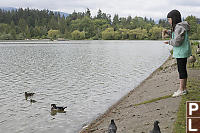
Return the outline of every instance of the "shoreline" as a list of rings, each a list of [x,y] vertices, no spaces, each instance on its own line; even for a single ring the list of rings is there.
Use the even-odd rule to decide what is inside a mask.
[[[80,133],[99,133],[106,132],[111,119],[114,119],[116,124],[118,127],[118,132],[124,132],[128,133],[137,132],[149,132],[153,125],[154,120],[147,120],[152,118],[152,111],[148,112],[146,109],[147,106],[151,107],[155,106],[154,104],[162,106],[164,104],[160,101],[168,102],[171,101],[175,101],[172,106],[167,113],[165,109],[166,115],[170,115],[170,120],[168,120],[167,120],[169,124],[164,128],[172,130],[173,122],[169,122],[175,120],[176,114],[180,100],[180,98],[169,98],[160,100],[155,102],[134,106],[134,105],[156,98],[161,97],[172,94],[176,90],[178,86],[178,79],[176,66],[175,59],[172,59],[172,56],[169,56],[167,60],[158,68],[152,73],[136,87],[114,104],[105,112],[90,123],[90,124],[80,131]],[[142,120],[143,126],[138,126],[138,124],[134,125],[131,121],[131,117],[133,117],[134,121],[138,121]],[[162,112],[162,107],[155,109],[161,113],[157,116],[162,116],[162,120],[164,118]],[[145,117],[146,121],[141,119]],[[169,130],[166,130],[166,133],[169,132]],[[171,86],[170,83],[174,83]],[[163,87],[168,89],[162,89]],[[145,125],[148,128],[144,128]]]
[[[148,40],[131,40],[127,39],[121,40],[102,40],[104,39],[100,40],[94,40],[88,39],[80,40],[66,39],[61,39],[63,40],[59,39],[58,40],[54,39],[56,40],[46,39],[27,39],[29,40],[25,39],[23,40],[0,40],[0,42],[13,42],[16,41],[17,42],[24,41],[22,42],[27,41],[27,42],[31,41],[29,42],[34,41],[48,41],[52,42],[57,41],[168,41],[166,40],[161,39],[155,40],[150,39]]]

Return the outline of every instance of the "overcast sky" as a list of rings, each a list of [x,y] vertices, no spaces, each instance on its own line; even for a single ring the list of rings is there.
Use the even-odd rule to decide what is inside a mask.
[[[87,8],[89,8],[92,14],[92,16],[96,15],[98,10],[101,9],[103,13],[111,14],[113,18],[114,14],[118,14],[121,17],[133,16],[132,17],[138,16],[152,18],[154,19],[165,18],[168,12],[174,9],[176,9],[180,11],[182,15],[182,17],[186,17],[190,15],[192,15],[200,18],[200,0],[0,0],[0,7],[15,7],[20,8],[18,7],[26,8],[28,7],[32,9],[34,8],[41,9],[47,9],[65,12],[70,14],[71,13],[75,10],[77,12],[82,12],[86,11]]]

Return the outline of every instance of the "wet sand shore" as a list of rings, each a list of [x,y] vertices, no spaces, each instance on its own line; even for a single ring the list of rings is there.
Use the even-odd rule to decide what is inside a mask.
[[[173,124],[176,119],[176,113],[177,113],[181,97],[173,98],[172,97],[164,99],[159,100],[154,102],[143,104],[136,106],[135,105],[143,102],[151,100],[157,98],[173,94],[173,92],[177,90],[179,86],[178,73],[177,71],[176,60],[169,56],[169,59],[159,68],[154,72],[145,80],[137,87],[130,92],[115,104],[107,110],[104,114],[100,116],[89,125],[80,132],[83,133],[106,133],[111,119],[114,119],[116,124],[118,128],[117,133],[148,133],[153,127],[153,122],[157,119],[160,123],[161,133],[172,133],[173,128]]]

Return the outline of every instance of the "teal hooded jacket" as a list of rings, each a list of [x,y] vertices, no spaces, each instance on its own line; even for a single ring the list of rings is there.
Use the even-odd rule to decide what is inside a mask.
[[[188,33],[190,29],[190,28],[189,24],[185,21],[178,23],[175,28],[174,32],[172,32],[172,39],[168,42],[170,43],[168,44],[173,46],[173,57],[176,58],[186,58],[190,56],[192,54],[191,51],[190,41],[189,40]]]

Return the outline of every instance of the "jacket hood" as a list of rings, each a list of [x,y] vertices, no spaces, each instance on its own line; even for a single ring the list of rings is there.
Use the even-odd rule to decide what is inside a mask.
[[[184,21],[179,23],[175,26],[180,26],[184,28],[185,28],[186,31],[190,31],[190,26],[187,21]]]

